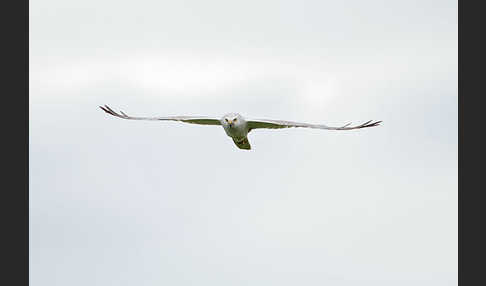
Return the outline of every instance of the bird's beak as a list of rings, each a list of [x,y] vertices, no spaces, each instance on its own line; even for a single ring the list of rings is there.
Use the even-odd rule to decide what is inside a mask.
[[[233,121],[231,120],[229,120],[229,125],[232,126],[233,125]]]

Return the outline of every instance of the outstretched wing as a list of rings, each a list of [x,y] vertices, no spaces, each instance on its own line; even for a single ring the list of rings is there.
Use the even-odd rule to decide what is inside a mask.
[[[139,117],[129,116],[122,112],[118,113],[114,111],[106,105],[104,107],[100,106],[101,109],[110,115],[124,119],[141,120],[148,120],[171,121],[178,121],[187,123],[207,125],[221,125],[220,121],[219,119],[201,116],[180,116],[158,117]]]
[[[360,125],[350,126],[352,124],[350,123],[340,127],[332,127],[324,125],[303,123],[287,121],[275,120],[259,119],[254,120],[247,120],[248,126],[250,131],[254,129],[263,128],[277,129],[282,128],[300,127],[309,128],[321,129],[332,130],[350,130],[377,126],[383,121],[377,121],[373,122],[371,120]]]

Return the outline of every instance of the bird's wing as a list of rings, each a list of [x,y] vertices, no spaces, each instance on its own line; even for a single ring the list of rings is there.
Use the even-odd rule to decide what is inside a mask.
[[[195,124],[210,125],[221,125],[220,120],[215,118],[208,117],[202,116],[180,116],[158,117],[139,117],[129,116],[122,112],[118,113],[114,111],[106,105],[104,107],[100,106],[101,109],[110,115],[124,119],[141,120],[148,120],[171,121],[177,121]]]
[[[250,132],[252,129],[265,128],[275,129],[284,128],[299,127],[320,129],[333,130],[350,130],[363,128],[377,126],[382,122],[378,121],[373,122],[371,120],[362,124],[354,126],[349,126],[352,124],[350,123],[340,127],[332,127],[324,125],[303,123],[287,121],[276,120],[260,119],[256,119],[254,120],[247,120],[247,122]]]

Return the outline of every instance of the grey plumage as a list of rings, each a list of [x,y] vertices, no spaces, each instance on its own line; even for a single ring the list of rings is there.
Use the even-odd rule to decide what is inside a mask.
[[[188,123],[208,125],[221,125],[220,121],[221,120],[203,116],[180,116],[158,117],[135,117],[126,115],[124,112],[117,113],[106,105],[104,107],[100,106],[101,109],[107,113],[116,117],[125,119],[138,120],[149,120],[172,121],[179,121]]]
[[[320,124],[313,124],[287,121],[263,119],[246,119],[238,113],[230,113],[225,115],[220,119],[204,116],[179,116],[157,117],[140,117],[128,116],[122,110],[119,114],[106,105],[99,107],[104,111],[110,115],[124,119],[139,120],[149,120],[172,121],[176,121],[195,124],[208,125],[222,125],[227,135],[232,138],[236,146],[241,149],[250,150],[251,148],[247,135],[251,130],[262,128],[272,129],[289,128],[309,128],[331,130],[352,130],[377,126],[383,121],[371,121],[371,120],[359,125],[353,126],[349,123],[340,127],[332,127]]]

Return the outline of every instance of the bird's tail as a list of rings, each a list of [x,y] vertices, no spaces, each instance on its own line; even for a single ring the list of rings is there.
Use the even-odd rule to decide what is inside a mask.
[[[247,137],[246,137],[242,140],[238,141],[235,139],[233,139],[233,140],[237,147],[241,149],[250,150],[251,148],[250,144]]]

